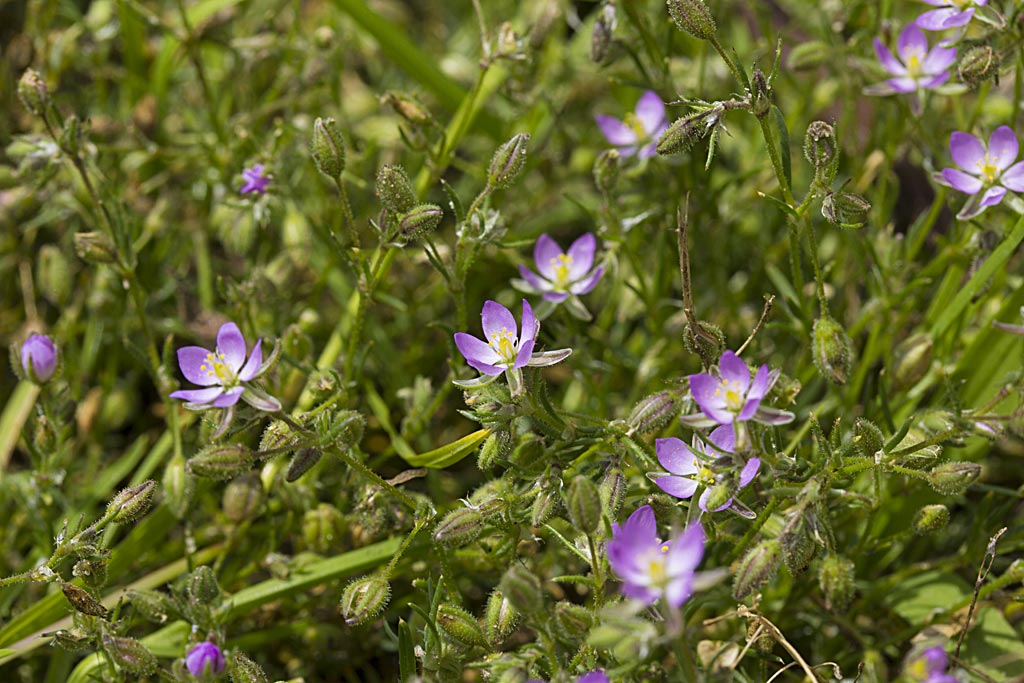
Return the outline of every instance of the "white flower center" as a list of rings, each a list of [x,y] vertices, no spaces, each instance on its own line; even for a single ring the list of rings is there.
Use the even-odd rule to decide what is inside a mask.
[[[744,407],[745,399],[745,394],[739,381],[729,381],[722,379],[719,386],[715,389],[714,396],[719,397],[724,396],[725,402],[729,410],[736,411],[740,411]]]
[[[562,253],[550,259],[550,263],[554,270],[555,274],[555,279],[554,283],[557,290],[565,289],[569,284],[569,271],[570,267],[573,263],[573,259],[569,254]]]
[[[917,79],[924,75],[922,60],[924,55],[917,51],[914,51],[906,57],[906,67],[908,71],[908,76],[913,79]]]
[[[666,557],[669,547],[667,544],[662,544],[657,549],[656,553],[649,554],[648,558],[647,573],[650,578],[652,585],[664,585],[668,577],[666,565]]]
[[[630,112],[625,115],[623,122],[629,128],[634,131],[638,139],[645,139],[647,135],[642,122],[634,113]]]
[[[215,378],[221,386],[228,386],[237,383],[237,377],[231,368],[224,362],[226,359],[225,355],[218,350],[217,354],[211,353],[207,353],[206,358],[206,362],[200,365],[200,371],[206,373],[208,377]]]
[[[516,359],[515,340],[512,333],[507,328],[503,327],[501,331],[496,333],[491,336],[491,340],[488,344],[498,355],[505,363],[512,364]]]

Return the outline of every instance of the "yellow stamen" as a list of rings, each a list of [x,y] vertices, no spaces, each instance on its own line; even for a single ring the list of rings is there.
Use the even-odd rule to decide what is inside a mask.
[[[563,253],[550,259],[550,262],[555,271],[555,283],[557,288],[561,289],[568,285],[569,273],[569,268],[573,262],[573,258],[567,254]]]
[[[514,362],[516,356],[516,352],[511,332],[506,328],[503,327],[501,331],[493,335],[488,345],[492,347],[502,360],[506,362]]]
[[[631,112],[626,114],[623,120],[623,123],[634,131],[639,138],[643,139],[647,135],[642,122],[634,113]]]
[[[995,181],[1000,172],[997,164],[998,156],[993,156],[988,153],[986,153],[984,160],[976,162],[976,166],[979,170],[981,174],[990,183]]]

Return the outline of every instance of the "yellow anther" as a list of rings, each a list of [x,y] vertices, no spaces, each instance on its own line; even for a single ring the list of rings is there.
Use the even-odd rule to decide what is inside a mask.
[[[993,156],[987,153],[986,154],[984,159],[975,163],[980,172],[989,182],[993,182],[999,174],[999,169],[997,164],[998,156]]]

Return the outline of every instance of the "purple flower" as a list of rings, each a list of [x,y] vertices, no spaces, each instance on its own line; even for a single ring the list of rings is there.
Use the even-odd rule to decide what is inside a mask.
[[[940,9],[930,10],[920,15],[914,23],[922,29],[936,31],[966,26],[972,19],[976,9],[987,4],[987,0],[922,0],[926,3]]]
[[[724,425],[713,430],[708,438],[710,445],[706,445],[694,436],[692,451],[681,439],[673,437],[656,439],[656,451],[659,462],[668,471],[668,475],[654,477],[654,483],[671,496],[683,499],[692,497],[700,485],[704,490],[698,501],[699,508],[706,512],[716,512],[730,507],[734,501],[731,497],[723,504],[710,511],[707,506],[707,501],[715,484],[720,481],[727,484],[732,474],[734,461],[730,454],[735,450],[735,434],[732,426]],[[761,462],[757,457],[749,459],[740,472],[736,492],[748,485],[757,474]]]
[[[191,675],[197,677],[210,674],[221,674],[225,668],[225,660],[219,648],[213,642],[205,641],[192,646],[186,657],[186,667]]]
[[[621,156],[626,157],[636,154],[641,158],[648,158],[655,155],[658,139],[667,128],[664,103],[656,92],[648,90],[637,101],[635,112],[627,114],[623,121],[611,116],[598,114],[595,118],[604,135],[610,143],[617,148]]]
[[[716,425],[727,425],[752,419],[763,424],[774,425],[786,424],[795,418],[792,413],[760,405],[762,400],[770,390],[779,376],[779,372],[769,372],[767,365],[761,365],[752,381],[748,365],[732,351],[726,351],[720,359],[718,369],[708,373],[689,375],[690,392],[704,415],[683,416],[682,421],[688,426],[700,428]]]
[[[576,679],[576,683],[610,683],[610,680],[603,670],[594,670],[581,675]],[[539,679],[531,679],[525,683],[546,683]]]
[[[540,236],[534,249],[534,259],[539,275],[524,266],[519,265],[519,272],[525,282],[526,289],[532,293],[543,293],[543,299],[555,303],[563,301],[571,295],[580,295],[590,292],[602,277],[604,272],[604,266],[593,267],[596,245],[596,237],[591,233],[587,233],[574,241],[566,253],[560,246],[546,234]]]
[[[38,384],[42,384],[48,381],[54,376],[57,366],[57,349],[53,341],[47,335],[31,334],[22,344],[20,350],[20,357],[22,368],[29,379]]]
[[[493,382],[499,374],[505,373],[514,396],[520,396],[523,390],[521,368],[526,367],[542,367],[552,365],[563,360],[571,354],[571,348],[535,353],[534,348],[540,324],[527,301],[522,299],[522,328],[520,332],[511,312],[499,303],[489,300],[484,303],[481,316],[485,342],[467,333],[454,333],[455,344],[470,366],[484,374],[474,380],[455,380],[455,385],[469,389],[476,388]]]
[[[956,59],[956,48],[944,48],[937,44],[929,50],[928,42],[922,30],[916,24],[909,24],[900,34],[897,41],[898,58],[876,37],[873,44],[882,67],[894,77],[884,83],[867,89],[868,94],[883,95],[898,93],[912,93],[919,90],[936,88],[946,82],[951,75],[947,70]]]
[[[249,193],[264,194],[270,182],[270,177],[264,174],[264,166],[261,164],[256,164],[249,168],[245,168],[242,174],[245,182],[239,191],[244,194]]]
[[[205,388],[181,390],[171,393],[170,397],[187,401],[185,407],[194,410],[202,410],[210,408],[232,408],[240,398],[259,410],[274,412],[281,410],[281,404],[277,399],[246,383],[257,378],[268,370],[273,359],[264,364],[262,360],[261,340],[257,341],[247,361],[245,340],[236,323],[224,323],[218,333],[216,350],[212,351],[196,346],[187,346],[178,350],[178,361],[182,373],[190,382]]]
[[[950,152],[954,162],[962,169],[944,168],[940,175],[935,176],[936,181],[972,196],[957,215],[959,219],[966,220],[979,214],[986,208],[1000,203],[1009,189],[1015,192],[1024,191],[1024,161],[1014,164],[1018,154],[1018,141],[1011,128],[1004,125],[996,129],[991,135],[987,147],[982,141],[970,134],[958,131],[952,133],[950,141]]]
[[[649,605],[664,596],[670,607],[677,608],[692,594],[696,567],[701,561],[704,551],[704,533],[699,523],[692,524],[677,538],[663,543],[658,537],[655,516],[651,507],[647,504],[634,512],[623,525],[613,524],[613,537],[607,544],[607,554],[610,566],[623,582],[622,594]]]
[[[947,673],[948,659],[944,649],[940,646],[933,646],[919,653],[906,668],[911,680],[918,681],[922,683],[959,683],[955,677]]]

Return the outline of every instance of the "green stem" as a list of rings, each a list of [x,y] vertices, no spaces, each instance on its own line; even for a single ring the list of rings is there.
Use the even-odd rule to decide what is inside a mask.
[[[342,459],[351,467],[359,472],[368,479],[398,500],[404,505],[410,509],[415,511],[418,507],[416,501],[407,494],[402,491],[382,478],[375,472],[370,469],[357,458],[352,456],[350,452],[333,446],[328,450]]]

